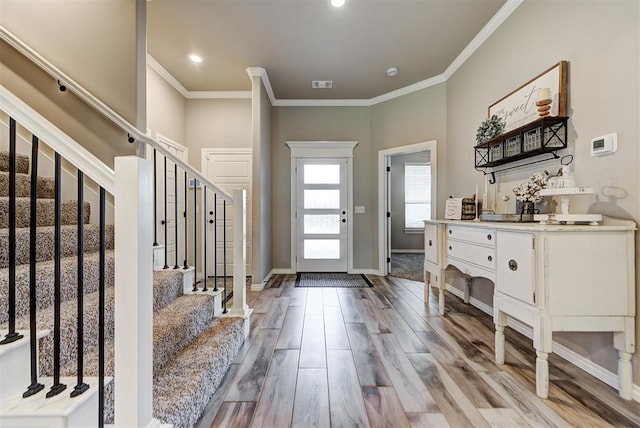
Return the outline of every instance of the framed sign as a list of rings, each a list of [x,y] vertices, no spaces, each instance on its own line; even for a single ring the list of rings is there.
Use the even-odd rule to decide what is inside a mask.
[[[506,121],[506,126],[504,132],[517,128],[544,117],[567,116],[567,73],[568,65],[567,61],[561,61],[499,100],[488,108],[488,118],[495,114]]]

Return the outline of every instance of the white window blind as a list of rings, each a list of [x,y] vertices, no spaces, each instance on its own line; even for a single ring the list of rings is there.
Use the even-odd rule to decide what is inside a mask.
[[[431,218],[431,168],[429,163],[405,163],[405,225],[405,229],[415,229],[424,227],[423,220]]]

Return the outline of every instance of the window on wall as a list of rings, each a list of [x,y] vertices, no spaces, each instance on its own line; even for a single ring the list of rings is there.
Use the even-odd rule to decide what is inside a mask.
[[[431,218],[431,167],[429,163],[405,163],[404,167],[405,211],[405,229],[422,229],[424,226],[423,220]]]

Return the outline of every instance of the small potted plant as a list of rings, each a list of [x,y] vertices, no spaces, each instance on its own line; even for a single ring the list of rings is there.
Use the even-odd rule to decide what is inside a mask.
[[[506,125],[506,121],[494,114],[490,117],[481,123],[477,131],[476,138],[477,143],[480,144],[487,141],[492,139],[501,134],[504,130]]]
[[[540,190],[546,188],[548,178],[547,174],[538,172],[532,175],[529,180],[518,184],[512,189],[516,196],[516,214],[533,214],[535,210],[535,202],[542,202],[542,196],[539,195]]]

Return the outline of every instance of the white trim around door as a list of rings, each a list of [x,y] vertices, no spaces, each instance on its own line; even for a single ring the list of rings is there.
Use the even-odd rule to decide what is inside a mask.
[[[353,273],[353,229],[352,225],[353,217],[353,151],[359,142],[355,141],[287,141],[286,144],[291,150],[291,270],[297,273],[297,224],[296,220],[297,200],[297,176],[296,172],[297,160],[301,158],[346,158],[347,162],[347,260],[347,272]]]
[[[392,156],[428,151],[430,152],[431,176],[431,218],[435,218],[437,211],[437,140],[418,143],[379,151],[378,160],[378,227],[379,245],[378,252],[379,256],[378,271],[378,275],[383,276],[387,274],[387,257],[390,257],[387,243],[389,234],[388,230],[387,213],[389,210],[389,202],[387,196],[389,190],[386,170],[388,159]]]

